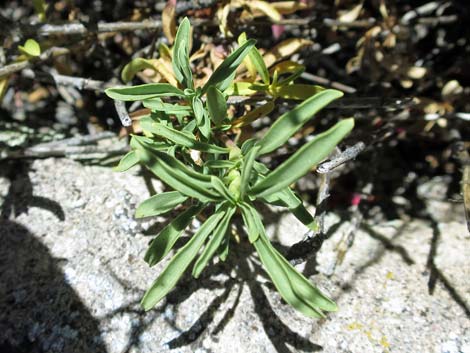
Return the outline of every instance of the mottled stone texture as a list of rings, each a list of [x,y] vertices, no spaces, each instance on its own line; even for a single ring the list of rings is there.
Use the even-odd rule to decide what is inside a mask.
[[[256,261],[247,261],[253,250],[247,245],[234,245],[227,263],[212,265],[197,282],[187,275],[172,293],[152,311],[145,313],[140,310],[138,303],[145,290],[155,278],[164,264],[149,269],[142,258],[150,238],[142,233],[150,227],[161,228],[166,220],[161,217],[153,220],[135,221],[132,217],[136,204],[150,195],[143,178],[134,173],[118,174],[106,168],[86,166],[67,160],[48,159],[0,166],[0,194],[2,205],[0,231],[0,351],[15,352],[304,352],[470,352],[470,325],[469,320],[470,276],[469,239],[459,209],[447,203],[435,206],[446,214],[445,223],[430,224],[424,220],[394,221],[357,232],[354,244],[340,265],[336,260],[336,246],[350,225],[344,223],[324,245],[322,250],[299,268],[338,301],[340,309],[323,320],[307,320],[282,302]],[[291,216],[271,214],[265,216],[270,233],[284,248],[301,238],[304,230]],[[326,221],[331,225],[340,220],[331,214]],[[157,190],[163,188],[159,183],[153,183]]]

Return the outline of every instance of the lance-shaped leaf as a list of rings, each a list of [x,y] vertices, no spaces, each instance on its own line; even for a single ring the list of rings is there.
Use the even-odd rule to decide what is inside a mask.
[[[256,47],[253,47],[250,52],[249,54],[249,58],[260,75],[262,80],[264,84],[269,84],[270,80],[269,74],[265,63],[260,53]]]
[[[181,65],[181,70],[183,73],[184,78],[182,82],[182,85],[187,88],[193,89],[194,88],[191,68],[189,62],[189,57],[184,40],[181,47],[180,45],[178,52],[177,53],[177,58],[181,63],[185,63],[182,67]]]
[[[243,220],[248,232],[248,236],[250,243],[254,243],[258,238],[260,234],[260,230],[259,226],[262,222],[259,215],[257,211],[251,204],[246,202],[241,202],[239,206],[242,212],[242,216]]]
[[[159,111],[164,112],[169,115],[175,114],[176,115],[182,115],[187,116],[191,114],[192,110],[190,106],[183,105],[177,104],[172,104],[163,102],[160,98],[151,99],[145,100],[143,102],[144,107],[151,109],[153,111]]]
[[[196,233],[175,255],[157,279],[146,293],[141,301],[141,305],[145,310],[149,310],[155,306],[159,301],[171,291],[192,261],[196,256],[202,246],[209,235],[214,229],[225,214],[225,210],[221,209],[207,219]]]
[[[222,92],[214,86],[210,86],[207,91],[207,105],[212,122],[218,127],[227,117],[227,105],[226,100]]]
[[[261,220],[256,210],[254,208],[252,211],[255,215],[254,220],[257,225],[259,234],[260,235],[257,241],[261,240],[265,245],[272,256],[277,258],[277,265],[282,267],[287,276],[294,294],[323,317],[321,310],[330,311],[336,311],[337,307],[334,302],[320,291],[313,285],[286,260],[272,245],[267,237]]]
[[[235,196],[231,194],[229,190],[224,184],[221,179],[215,176],[211,176],[211,183],[215,190],[217,190],[219,194],[223,196],[225,200],[229,201],[232,204],[236,204]]]
[[[170,144],[161,142],[156,142],[150,138],[143,136],[133,135],[130,141],[130,145],[133,150],[141,148],[144,146],[149,149],[151,150],[160,151],[165,151],[172,146]]]
[[[287,85],[292,82],[302,74],[305,70],[305,66],[293,61],[287,60],[277,64],[269,70],[272,72],[273,80],[273,86]],[[287,77],[282,79],[283,80],[278,81],[278,79],[281,75],[288,74],[292,74]]]
[[[203,202],[215,201],[221,198],[219,194],[213,190],[210,179],[205,179],[207,176],[196,172],[190,169],[170,155],[156,151],[152,152],[142,149],[137,149],[136,151],[139,158],[145,166],[165,183],[181,193],[188,196],[196,198]]]
[[[227,169],[232,168],[236,166],[236,162],[228,160],[210,160],[205,163],[205,166],[211,169]]]
[[[147,131],[157,135],[165,138],[179,145],[189,148],[201,151],[215,153],[228,153],[229,149],[224,147],[220,147],[216,145],[209,144],[197,141],[191,133],[187,132],[182,132],[174,129],[170,127],[164,125],[160,123],[156,123],[149,119],[145,119],[144,121],[141,121],[141,126],[144,131]]]
[[[257,183],[250,191],[250,194],[259,197],[263,197],[285,188],[303,176],[314,166],[327,157],[340,141],[352,130],[354,123],[354,119],[346,119],[341,121],[325,132],[319,135],[304,145],[289,158],[274,170],[267,175],[266,178]]]
[[[240,194],[241,198],[243,198],[248,187],[253,167],[258,151],[260,147],[259,146],[255,146],[247,153],[243,160],[242,164],[241,173],[241,177]]]
[[[141,218],[145,217],[156,216],[167,212],[173,209],[187,200],[187,197],[176,191],[171,191],[154,195],[141,203],[138,207],[135,213],[135,218]]]
[[[267,238],[261,235],[253,244],[266,271],[272,280],[279,293],[286,302],[308,317],[317,318],[324,317],[320,310],[312,306],[306,302],[305,298],[300,297],[294,290],[288,274],[286,272],[284,266],[280,263],[275,250],[267,239]]]
[[[267,103],[254,109],[246,114],[238,118],[232,122],[232,127],[238,128],[241,127],[245,126],[267,115],[273,110],[275,106],[273,101],[268,101]]]
[[[153,266],[163,259],[173,247],[174,245],[197,214],[202,211],[205,205],[199,205],[197,206],[192,206],[172,220],[172,222],[162,229],[158,235],[153,239],[143,259],[151,266]]]
[[[139,159],[134,151],[130,151],[123,157],[122,158],[117,166],[113,168],[114,171],[121,172],[127,171],[129,169],[139,163]]]
[[[272,94],[276,96],[276,97],[280,97],[286,99],[305,100],[325,90],[323,87],[315,85],[301,84],[291,84],[289,85],[283,85],[274,87]]]
[[[204,107],[202,102],[200,98],[196,96],[194,96],[192,100],[192,106],[194,115],[198,126],[200,126],[204,124]]]
[[[260,89],[251,82],[232,82],[229,86],[224,92],[227,96],[231,96],[235,95],[246,96],[253,95],[257,93],[259,93],[259,91],[266,91],[268,89],[268,85],[264,86],[262,90]]]
[[[336,303],[324,294],[317,288],[311,284],[309,280],[299,272],[271,245],[274,254],[277,258],[279,263],[284,269],[290,280],[293,289],[295,293],[312,307],[318,310],[332,311],[336,311],[337,307]],[[264,233],[260,236],[263,237],[268,241]]]
[[[191,70],[189,62],[190,38],[190,24],[189,19],[185,17],[180,24],[175,38],[175,42],[173,48],[173,58],[172,63],[175,76],[180,83],[182,83],[185,88],[193,88],[193,83]]]
[[[211,131],[211,126],[210,119],[206,111],[204,109],[202,117],[202,124],[198,126],[198,128],[201,133],[205,138],[209,139],[211,135],[212,129]]]
[[[281,190],[279,194],[279,198],[300,222],[312,230],[316,230],[318,226],[317,222],[315,221],[313,217],[303,204],[302,200],[296,196],[296,194],[288,187],[282,190]]]
[[[264,62],[263,58],[257,48],[253,47],[250,51],[247,58],[245,58],[245,62],[251,75],[251,71],[250,67],[252,66],[255,70],[254,76],[256,76],[256,72],[259,73],[262,80],[266,85],[270,83],[269,73],[265,63]],[[244,32],[238,37],[238,43],[241,45],[247,41],[246,33]]]
[[[313,285],[286,260],[272,245],[267,238],[263,231],[254,245],[267,271],[276,287],[285,300],[295,308],[304,314],[311,317],[325,317],[321,310],[330,311],[336,311],[337,307],[335,303]]]
[[[227,88],[230,83],[225,81],[225,80],[233,75],[240,64],[257,41],[250,39],[238,48],[223,61],[212,74],[207,82],[202,89],[202,93],[205,93],[210,86],[214,86],[223,92]]]
[[[263,200],[268,203],[278,206],[287,207],[299,221],[310,229],[317,230],[317,223],[313,217],[303,204],[301,199],[289,188],[291,187],[287,187],[277,192],[263,197]]]
[[[281,146],[300,128],[320,110],[334,100],[342,96],[342,92],[335,90],[328,89],[319,93],[300,104],[292,110],[284,114],[279,118],[276,121],[257,144],[262,147],[260,148],[259,155],[265,154],[275,150]]]
[[[223,241],[229,225],[229,223],[236,209],[235,207],[230,207],[226,212],[223,218],[214,231],[212,236],[194,265],[192,273],[193,277],[198,278],[202,271],[213,256],[222,243]]]
[[[174,96],[184,97],[185,95],[183,91],[167,83],[151,83],[129,87],[119,87],[109,88],[104,91],[110,98],[117,100],[124,101],[138,101],[157,97]]]

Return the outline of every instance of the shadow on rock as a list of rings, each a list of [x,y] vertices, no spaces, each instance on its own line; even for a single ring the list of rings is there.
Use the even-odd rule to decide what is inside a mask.
[[[4,172],[8,170],[6,177],[11,180],[10,188],[2,206],[2,213],[0,219],[0,284],[0,352],[27,353],[45,352],[107,352],[101,338],[99,324],[92,316],[80,299],[78,295],[68,283],[66,277],[60,268],[60,259],[53,258],[48,249],[30,230],[14,221],[14,216],[27,211],[29,206],[43,207],[52,212],[60,219],[64,220],[64,213],[59,204],[51,200],[32,196],[32,186],[28,176],[28,163],[16,163],[0,169]]]

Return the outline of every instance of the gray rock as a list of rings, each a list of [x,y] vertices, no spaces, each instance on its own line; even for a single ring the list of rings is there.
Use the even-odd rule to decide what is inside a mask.
[[[368,232],[358,230],[354,244],[341,263],[335,249],[350,225],[344,222],[316,256],[299,266],[316,284],[336,299],[341,309],[322,320],[308,320],[284,303],[257,265],[249,264],[245,259],[252,254],[249,246],[242,244],[232,251],[227,263],[210,266],[198,281],[186,276],[172,293],[153,310],[145,313],[139,307],[139,300],[165,264],[150,268],[142,260],[150,238],[141,233],[155,222],[160,229],[165,218],[141,221],[132,219],[135,206],[149,196],[143,179],[132,173],[119,174],[105,168],[81,165],[69,160],[47,159],[28,164],[0,167],[0,200],[3,204],[0,225],[0,347],[13,347],[13,351],[44,352],[310,352],[469,352],[470,342],[469,300],[470,296],[470,258],[465,254],[470,242],[463,221],[450,205],[445,204],[447,222],[433,228],[421,219],[408,222],[396,221],[377,225]],[[266,219],[271,236],[285,247],[301,239],[305,229],[289,216],[272,209]],[[340,219],[331,213],[326,224],[335,224]],[[162,190],[162,184],[155,183],[156,190]],[[332,265],[336,270],[330,277]]]

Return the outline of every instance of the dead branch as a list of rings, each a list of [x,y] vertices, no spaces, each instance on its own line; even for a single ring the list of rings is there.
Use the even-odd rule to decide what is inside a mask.
[[[50,58],[68,54],[70,50],[66,48],[57,47],[53,47],[43,52],[39,57],[28,60],[7,65],[1,68],[0,69],[0,78],[4,77],[29,67],[38,62],[46,61]]]
[[[71,86],[75,87],[80,90],[91,90],[102,91],[107,88],[112,86],[112,84],[102,81],[94,80],[86,78],[71,76],[62,75],[53,73],[37,72],[30,69],[26,69],[21,72],[23,77],[47,83],[66,86]]]
[[[83,35],[89,33],[123,32],[126,32],[140,30],[149,30],[161,28],[161,20],[146,20],[141,22],[124,22],[102,23],[98,23],[95,29],[87,28],[83,23],[71,23],[60,25],[44,24],[37,28],[37,34],[40,36],[45,37],[57,35],[76,35],[78,34]]]

